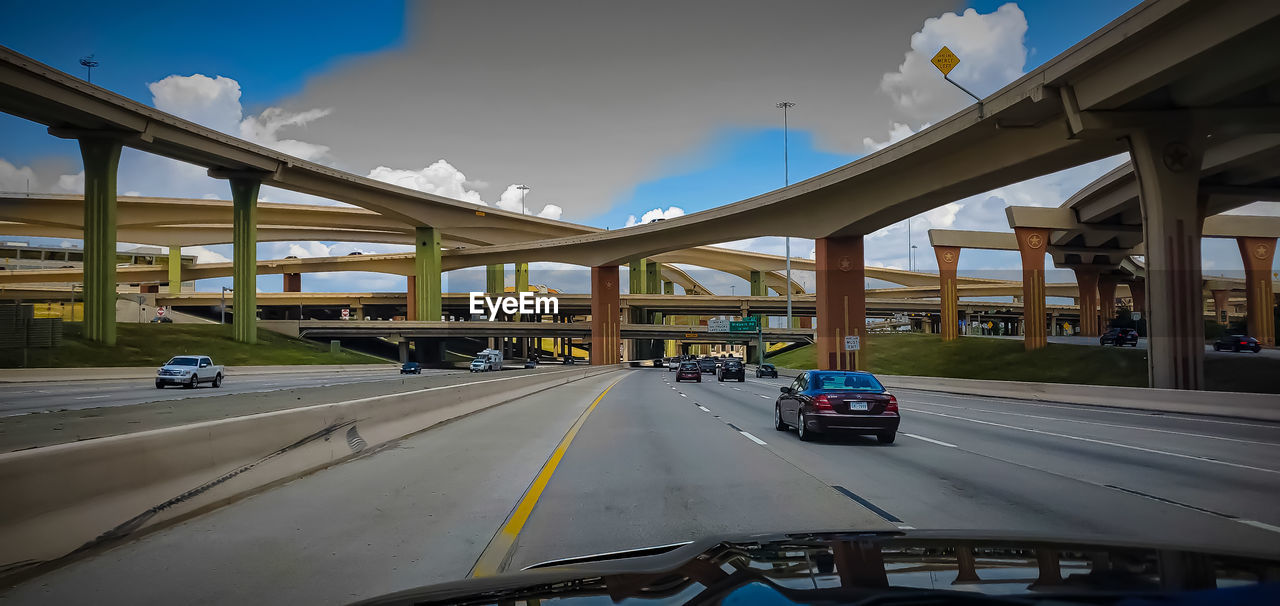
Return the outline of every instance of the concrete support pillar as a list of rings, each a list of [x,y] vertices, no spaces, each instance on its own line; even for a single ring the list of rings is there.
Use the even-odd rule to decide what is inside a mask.
[[[592,268],[591,298],[591,338],[590,363],[594,365],[619,364],[621,339],[620,334],[620,297],[619,270],[618,266],[598,266]]]
[[[1047,344],[1047,334],[1045,322],[1044,258],[1049,237],[1049,229],[1015,227],[1015,234],[1018,242],[1022,263],[1024,338],[1024,347],[1028,351],[1044,348]]]
[[[301,273],[287,273],[283,275],[283,292],[301,292]]]
[[[233,177],[229,179],[232,194],[233,210],[233,331],[236,341],[255,345],[257,334],[256,323],[257,315],[256,302],[257,280],[256,253],[256,227],[257,201],[260,184],[259,178],[243,177]]]
[[[505,289],[505,272],[504,265],[500,264],[496,264],[486,266],[486,293],[493,295],[501,295]]]
[[[934,250],[939,269],[941,324],[942,338],[945,342],[959,338],[958,311],[957,271],[960,251],[960,247],[940,246],[935,246]]]
[[[1265,347],[1274,347],[1276,343],[1274,307],[1274,296],[1272,284],[1271,270],[1278,238],[1241,237],[1237,241],[1245,267],[1247,324],[1247,331]]]
[[[108,345],[116,344],[116,219],[117,215],[116,184],[118,165],[122,143],[117,139],[102,137],[87,137],[79,139],[85,174],[83,232],[84,256],[83,266],[84,294],[84,335],[91,341]]]
[[[1186,125],[1166,130],[1138,130],[1128,136],[1132,161],[1136,171],[1142,213],[1148,300],[1148,354],[1149,386],[1157,388],[1202,389],[1204,351],[1203,306],[1201,291],[1201,241],[1205,202],[1198,191],[1205,136]]]
[[[525,263],[518,263],[514,264],[514,288],[513,292],[514,296],[519,297],[520,293],[529,291],[529,267],[527,262]],[[515,321],[520,321],[522,314],[516,313],[511,317]]]
[[[664,281],[663,284],[663,294],[668,295],[675,295],[675,286],[674,282]]]
[[[645,271],[645,292],[648,294],[659,294],[662,292],[661,267],[661,263],[651,260],[646,260]]]
[[[1145,279],[1139,279],[1130,284],[1130,290],[1133,303],[1133,311],[1138,312],[1145,317],[1146,309],[1146,283]]]
[[[1226,326],[1228,323],[1228,317],[1227,304],[1231,291],[1227,290],[1211,290],[1214,304],[1214,316],[1219,325]]]
[[[415,270],[414,293],[415,315],[419,320],[430,321],[440,321],[442,316],[442,284],[440,234],[438,228],[419,226],[415,228],[415,253],[414,266]]]
[[[1086,267],[1073,268],[1077,281],[1079,293],[1080,326],[1081,336],[1091,336],[1095,337],[1100,335],[1098,313],[1099,273],[1097,269]]]
[[[179,294],[181,291],[182,273],[181,268],[181,246],[169,246],[167,266],[169,283],[168,288],[169,294]]]
[[[866,368],[868,344],[866,339],[865,304],[865,278],[863,236],[821,238],[816,240],[815,256],[817,323],[816,339],[818,368],[824,370],[853,370]],[[844,351],[845,336],[860,336],[861,351]]]
[[[413,321],[420,319],[417,312],[416,291],[416,277],[411,275],[407,277],[406,295],[407,293],[406,320]]]
[[[762,271],[752,270],[750,273],[750,296],[767,296],[767,288],[765,284]]]
[[[410,344],[408,340],[403,340],[398,343],[399,360],[402,364],[410,361],[410,351],[409,346]]]
[[[1108,275],[1104,275],[1099,278],[1098,286],[1099,306],[1099,328],[1103,331],[1107,330],[1110,326],[1116,315],[1116,308],[1115,304],[1116,296],[1116,288],[1118,281],[1115,276]]]
[[[637,259],[629,262],[629,294],[641,294],[645,293],[645,259]]]
[[[145,283],[139,285],[139,294],[157,294],[159,291],[159,285],[154,283]]]

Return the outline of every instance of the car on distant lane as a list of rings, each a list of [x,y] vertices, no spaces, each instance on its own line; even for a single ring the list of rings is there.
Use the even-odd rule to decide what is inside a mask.
[[[1139,336],[1136,330],[1129,328],[1110,328],[1099,337],[1099,345],[1105,346],[1109,344],[1117,347],[1127,345],[1137,347]]]
[[[780,388],[781,394],[775,404],[775,429],[785,431],[794,425],[802,441],[812,441],[817,435],[839,433],[875,435],[881,444],[894,443],[900,420],[898,402],[872,374],[864,372],[840,371],[806,371],[797,376],[790,385]]]
[[[200,383],[210,383],[215,388],[221,387],[224,371],[223,366],[214,364],[210,357],[201,355],[174,356],[158,369],[155,381],[156,388],[161,389],[168,385],[180,385],[186,388],[194,388]]]
[[[679,358],[669,358],[667,364],[668,372],[673,372],[678,370],[682,362]]]
[[[771,364],[761,364],[756,369],[755,374],[757,378],[767,377],[778,378],[778,373],[776,367]]]
[[[740,382],[745,381],[745,367],[740,360],[730,358],[723,361],[718,371],[718,380],[722,382],[729,379],[735,379]]]
[[[656,368],[660,368],[665,367],[665,360],[661,358],[656,358],[652,360],[652,366]]]
[[[1259,353],[1261,349],[1261,345],[1257,339],[1243,334],[1228,334],[1217,339],[1213,345],[1214,351],[1232,351],[1236,352],[1247,351],[1251,351],[1255,353]]]
[[[701,382],[701,376],[703,372],[698,362],[687,361],[681,363],[676,376],[677,382],[687,379],[693,380],[697,382]]]
[[[400,370],[400,374],[421,374],[421,365],[416,362],[405,362],[402,366]]]
[[[715,374],[718,364],[717,359],[709,357],[705,357],[698,360],[696,363],[702,373],[711,374]]]

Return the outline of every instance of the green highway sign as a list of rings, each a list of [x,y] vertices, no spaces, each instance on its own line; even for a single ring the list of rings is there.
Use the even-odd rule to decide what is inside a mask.
[[[758,319],[753,317],[753,318],[737,321],[730,321],[730,332],[757,332],[759,329],[759,324]]]

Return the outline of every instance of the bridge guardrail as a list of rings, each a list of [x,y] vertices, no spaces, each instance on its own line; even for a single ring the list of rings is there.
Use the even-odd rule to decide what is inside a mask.
[[[498,378],[277,411],[0,454],[0,484],[6,491],[0,502],[0,574],[18,574],[91,547],[107,546],[146,530],[193,516],[252,492],[343,461],[445,421],[544,389],[619,369],[620,365],[592,366]]]

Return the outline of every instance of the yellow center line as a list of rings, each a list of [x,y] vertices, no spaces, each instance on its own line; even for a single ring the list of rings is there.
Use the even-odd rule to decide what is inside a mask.
[[[591,413],[614,386],[625,377],[620,377],[601,392],[573,424],[559,443],[504,524],[479,557],[469,576],[474,577],[487,577],[499,574],[507,564],[513,550],[516,540],[569,446]]]

